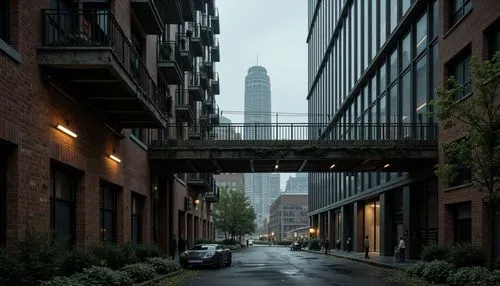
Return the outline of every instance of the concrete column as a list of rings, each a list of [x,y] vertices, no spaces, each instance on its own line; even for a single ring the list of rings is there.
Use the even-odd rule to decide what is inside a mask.
[[[392,239],[394,231],[393,227],[392,212],[392,206],[390,202],[390,193],[387,192],[380,194],[379,198],[380,202],[380,254],[386,256],[392,256],[394,251],[393,239]]]
[[[327,213],[327,234],[326,238],[330,241],[330,245],[332,245],[333,247],[334,240],[332,239],[333,235],[332,220],[331,216],[332,210],[328,210]]]
[[[323,231],[323,229],[321,229],[322,225],[321,214],[317,214],[317,224],[315,236],[318,239],[320,239]]]
[[[403,187],[402,191],[403,203],[403,224],[404,230],[403,234],[405,241],[405,245],[406,247],[405,254],[408,259],[409,257],[411,247],[410,243],[411,223],[412,225],[411,214],[411,198],[410,185],[409,187],[408,185]],[[397,243],[399,243],[399,236],[397,239]]]
[[[345,225],[346,223],[346,219],[345,219],[347,211],[347,207],[344,205],[342,205],[340,210],[341,214],[340,212],[340,235],[339,235],[341,243],[341,248],[344,249],[345,249],[346,241],[347,237],[346,234],[347,226]]]
[[[362,202],[354,202],[353,205],[353,223],[354,225],[352,241],[353,239],[353,251],[363,251],[364,229],[364,203]]]

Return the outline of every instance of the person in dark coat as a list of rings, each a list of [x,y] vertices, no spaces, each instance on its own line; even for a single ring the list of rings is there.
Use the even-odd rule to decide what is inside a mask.
[[[175,235],[176,234],[173,234],[170,240],[169,245],[169,257],[173,258],[171,259],[174,260],[175,260],[175,255],[177,248],[177,241]]]
[[[187,245],[187,241],[183,239],[182,234],[179,238],[178,246],[179,254],[186,250]]]

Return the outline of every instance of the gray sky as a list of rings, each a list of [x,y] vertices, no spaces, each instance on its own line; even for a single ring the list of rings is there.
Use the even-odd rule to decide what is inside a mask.
[[[221,55],[221,60],[216,67],[220,77],[221,92],[216,97],[216,101],[223,113],[222,115],[237,123],[243,123],[244,97],[244,78],[249,67],[257,64],[257,54],[259,64],[267,69],[271,81],[272,111],[278,113],[278,121],[283,123],[298,122],[307,123],[307,47],[306,43],[307,29],[307,0],[217,0],[216,5],[219,11],[221,33],[218,35]],[[285,183],[289,176],[295,174],[281,174],[281,186],[284,191]],[[298,113],[303,115],[293,115],[279,114],[279,112]],[[273,114],[273,122],[277,115]]]

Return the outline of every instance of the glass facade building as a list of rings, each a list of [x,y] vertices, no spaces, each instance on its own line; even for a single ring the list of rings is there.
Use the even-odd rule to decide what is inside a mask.
[[[368,128],[350,128],[350,124],[411,123],[425,123],[435,121],[427,115],[439,80],[438,44],[439,16],[438,1],[386,0],[334,0],[330,1],[309,1],[308,66],[308,122],[316,124],[330,124],[321,133],[309,135],[311,140],[323,137],[334,139],[383,139],[384,134],[377,134]],[[378,172],[351,173],[329,172],[309,174],[309,209],[312,226],[318,229],[319,236],[336,242],[339,238],[344,243],[348,236],[354,239],[354,249],[361,250],[364,236],[369,236],[371,249],[385,255],[393,255],[393,247],[401,236],[407,240],[407,252],[412,257],[418,255],[423,245],[437,242],[437,185],[431,169],[414,174]],[[406,137],[410,134],[398,134]]]

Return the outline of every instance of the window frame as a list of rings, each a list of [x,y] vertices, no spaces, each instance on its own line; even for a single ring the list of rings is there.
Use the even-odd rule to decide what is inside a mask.
[[[4,41],[5,43],[10,44],[11,42],[11,35],[10,35],[12,23],[11,22],[11,1],[9,0],[2,0],[0,4],[0,40]]]
[[[143,226],[143,214],[144,198],[138,194],[133,193],[131,197],[131,239],[134,244],[141,244],[143,235],[142,236]],[[135,229],[134,224],[134,219],[137,219],[138,223],[138,229]],[[135,209],[134,207],[134,203],[135,201],[137,207]],[[134,234],[136,234],[137,239],[134,239]]]
[[[460,91],[455,94],[455,100],[461,100],[466,98],[472,95],[472,82],[471,60],[471,56],[470,49],[462,52],[453,59],[448,65],[448,75],[454,77],[458,86],[462,88]],[[459,74],[458,67],[462,68],[461,69],[461,76],[463,80],[461,81],[457,80],[459,79],[457,75]],[[469,77],[466,79],[467,75]]]
[[[472,8],[473,1],[471,0],[459,0],[463,2],[462,3],[458,9],[456,3],[457,0],[450,0],[449,5],[450,28],[452,27],[461,21],[467,14],[471,12]],[[468,7],[466,6],[469,5]]]
[[[51,183],[50,188],[50,201],[51,205],[50,220],[50,226],[52,231],[56,231],[55,226],[57,214],[57,207],[56,203],[62,203],[70,208],[70,218],[71,224],[69,244],[72,246],[76,244],[76,203],[77,181],[76,174],[69,167],[65,167],[57,164],[53,164],[50,168],[50,179]],[[56,180],[57,182],[56,172],[61,173],[68,181],[70,190],[70,198],[58,197],[56,193]],[[54,232],[53,235],[57,235]]]
[[[117,200],[117,189],[109,184],[101,182],[100,187],[100,237],[101,242],[106,243],[110,243],[112,244],[117,243]],[[112,232],[110,241],[105,241],[106,237],[104,233],[105,219],[105,213],[108,213],[112,215],[112,221],[111,232]],[[109,208],[104,205],[105,191],[106,190],[113,193],[113,204],[114,204],[113,208]]]

